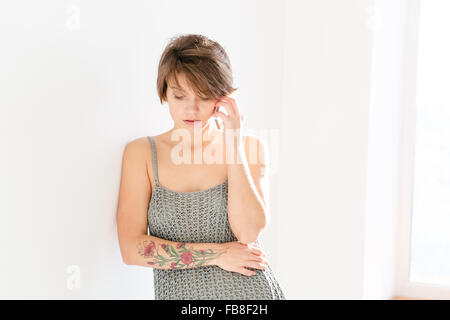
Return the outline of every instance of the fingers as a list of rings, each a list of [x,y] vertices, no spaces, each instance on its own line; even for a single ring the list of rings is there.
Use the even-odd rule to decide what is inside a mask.
[[[256,269],[267,270],[268,266],[268,264],[261,262],[254,261],[250,261],[247,263],[247,267],[255,268]]]
[[[238,270],[238,272],[246,276],[252,276],[256,275],[256,272],[245,268],[246,267],[240,267]]]
[[[249,261],[251,261],[251,263],[258,263],[263,264],[267,266],[268,264],[267,256],[266,255],[262,250],[258,249],[257,250],[256,252],[252,251],[250,252],[252,253],[250,257],[249,256]]]
[[[237,108],[235,104],[234,99],[231,98],[226,96],[222,96],[224,97],[219,98],[216,104],[217,104],[224,107],[227,111],[229,116],[230,115],[232,114],[235,115],[237,114]]]
[[[214,116],[220,117],[223,120],[228,119],[229,116],[224,113],[224,112],[217,110],[214,112]]]
[[[215,109],[214,115],[220,115],[220,114],[227,118],[230,117],[232,117],[234,115],[234,111],[230,105],[222,100],[220,100],[216,105],[216,111]],[[219,108],[219,107],[223,107],[226,111],[226,113],[222,112]]]
[[[231,105],[233,111],[237,116],[238,112],[239,114],[236,102],[234,98],[227,96],[223,96],[222,99],[226,101]]]
[[[237,272],[247,276],[252,276],[256,275],[256,272],[252,270],[246,269],[249,268],[250,268],[262,270],[267,270],[269,266],[264,263],[260,263],[255,261],[250,261],[245,264],[247,265],[239,268],[238,268]]]
[[[242,245],[248,248],[251,253],[255,255],[266,257],[267,256],[265,252],[260,248],[252,244],[246,244],[238,242]]]
[[[259,256],[255,256],[251,258],[250,259],[249,261],[260,263],[262,263],[268,265],[268,261],[266,257]]]
[[[250,246],[249,248],[253,254],[257,255],[266,256],[265,252],[260,248],[254,246]]]
[[[253,276],[257,274],[258,270],[269,270],[269,265],[266,256],[265,252],[260,248],[258,243],[247,244],[236,241],[228,245],[233,250],[230,250],[228,259],[221,268],[228,271],[239,273],[246,276]]]
[[[260,256],[266,256],[266,255],[261,249],[257,248],[252,248],[250,249],[252,253],[252,254]]]

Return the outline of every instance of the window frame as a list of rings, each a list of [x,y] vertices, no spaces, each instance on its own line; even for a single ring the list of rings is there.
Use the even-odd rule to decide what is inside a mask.
[[[397,249],[397,258],[395,284],[395,296],[403,296],[430,299],[449,299],[450,295],[450,286],[409,281],[411,262],[411,234],[413,207],[414,165],[416,133],[416,119],[417,111],[416,106],[418,53],[419,46],[420,10],[421,0],[410,0],[408,6],[406,32],[405,62],[404,69],[404,90],[403,95],[404,101],[402,122],[401,126],[402,130],[400,140],[399,187],[399,193]]]

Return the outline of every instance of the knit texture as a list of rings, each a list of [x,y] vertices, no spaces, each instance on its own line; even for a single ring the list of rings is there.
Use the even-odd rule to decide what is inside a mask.
[[[153,137],[148,136],[152,150],[154,179],[155,183],[148,209],[148,222],[149,234],[156,237],[177,242],[204,243],[208,242],[223,243],[237,240],[230,227],[228,219],[228,180],[205,190],[190,192],[177,192],[168,189],[159,184],[156,151]],[[210,265],[186,269],[153,269],[154,279],[155,299],[160,300],[237,300],[286,300],[285,296],[270,266],[265,270],[249,268],[257,273],[253,276],[246,276],[236,272],[230,272],[219,267]]]

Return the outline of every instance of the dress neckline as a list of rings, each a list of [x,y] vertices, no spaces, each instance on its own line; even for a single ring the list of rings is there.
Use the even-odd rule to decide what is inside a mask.
[[[196,191],[175,191],[167,188],[163,186],[158,182],[156,182],[155,187],[155,188],[158,187],[163,190],[168,192],[173,193],[185,195],[192,194],[199,194],[214,190],[219,188],[226,184],[228,181],[228,176],[222,183],[218,184],[207,189],[200,190]]]

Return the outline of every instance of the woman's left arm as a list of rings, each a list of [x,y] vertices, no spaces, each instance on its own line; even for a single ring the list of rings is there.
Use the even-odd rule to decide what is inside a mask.
[[[222,118],[224,125],[224,134],[226,147],[228,171],[228,219],[232,230],[238,240],[242,243],[248,244],[254,242],[258,239],[259,235],[268,223],[269,219],[269,211],[267,203],[263,198],[267,198],[268,182],[265,172],[266,166],[266,161],[265,150],[262,142],[258,138],[251,136],[241,137],[241,125],[243,117],[238,108],[235,99],[225,96],[220,98],[216,105],[222,105],[227,111],[227,115],[216,109],[214,115]]]
[[[237,162],[228,164],[228,181],[229,186],[228,195],[228,217],[231,229],[241,243],[251,243],[257,240],[261,231],[265,228],[269,221],[270,217],[269,208],[265,199],[268,199],[267,191],[268,187],[268,178],[265,173],[266,168],[263,144],[256,137],[246,136],[244,139],[244,146],[236,148]]]

